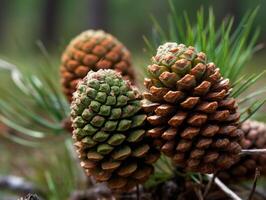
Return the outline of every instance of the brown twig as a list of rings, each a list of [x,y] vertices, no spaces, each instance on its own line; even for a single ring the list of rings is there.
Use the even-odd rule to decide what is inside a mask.
[[[252,155],[257,154],[266,153],[266,149],[243,149],[240,154],[243,155]]]
[[[212,178],[208,183],[204,192],[203,197],[205,199],[211,188],[213,184],[215,179],[217,176],[219,172],[216,172],[213,176]]]
[[[137,200],[140,200],[140,193],[139,188],[139,184],[136,185],[136,190]]]
[[[202,193],[202,191],[198,188],[193,188],[193,189],[195,192],[199,200],[204,200]]]
[[[220,179],[216,177],[215,179],[214,177],[214,183],[225,193],[234,200],[243,200],[229,188],[221,181],[220,180]],[[210,181],[213,177],[213,175],[211,174],[206,174],[207,177]]]
[[[254,179],[252,189],[249,196],[248,200],[252,200],[252,198],[255,192],[257,184],[257,181],[260,175],[260,172],[258,168],[256,168],[255,176]]]

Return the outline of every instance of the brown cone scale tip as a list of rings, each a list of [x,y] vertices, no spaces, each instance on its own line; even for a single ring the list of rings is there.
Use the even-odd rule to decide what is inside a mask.
[[[219,173],[219,177],[224,181],[228,182],[232,182],[244,180],[251,180],[255,177],[256,167],[259,170],[261,175],[266,176],[266,154],[255,154],[253,155],[242,155],[239,160],[228,169]],[[242,138],[240,143],[243,149],[266,149],[266,127],[265,123],[260,122],[251,120],[248,120],[241,124],[241,128],[244,133],[244,137]]]
[[[60,70],[61,82],[64,94],[66,95],[67,99],[71,102],[73,92],[74,92],[79,81],[85,77],[90,70],[95,71],[102,69],[113,69],[120,73],[124,78],[133,82],[133,84],[135,79],[133,70],[131,64],[131,58],[130,53],[124,45],[120,42],[112,35],[100,30],[89,30],[84,32],[83,32],[72,40],[66,48],[62,55],[61,62]]]
[[[147,132],[148,136],[153,139],[155,146],[172,159],[176,165],[188,171],[206,173],[212,173],[229,167],[238,160],[241,149],[239,142],[243,132],[238,128],[239,120],[239,114],[237,110],[236,100],[230,97],[231,88],[228,80],[223,78],[217,66],[213,63],[208,62],[205,53],[196,51],[194,47],[173,43],[166,43],[159,47],[156,55],[152,59],[152,64],[148,66],[149,78],[145,79],[144,84],[148,91],[143,94],[146,100],[144,101],[143,108],[148,115],[147,120],[151,127]]]
[[[107,182],[109,187],[114,190],[125,191],[130,190],[138,184],[144,183],[154,171],[152,164],[159,158],[160,154],[158,150],[152,144],[152,140],[146,136],[146,120],[147,116],[142,109],[141,103],[142,97],[138,91],[132,86],[129,81],[124,80],[121,75],[113,70],[101,70],[96,72],[90,71],[84,79],[78,83],[77,90],[73,96],[73,100],[71,104],[71,119],[72,123],[74,144],[78,155],[81,161],[80,163],[88,176],[92,176],[97,182]]]

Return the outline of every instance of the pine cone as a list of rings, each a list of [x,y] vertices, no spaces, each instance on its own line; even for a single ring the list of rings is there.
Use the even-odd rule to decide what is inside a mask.
[[[237,162],[225,171],[218,174],[220,178],[225,181],[236,181],[252,179],[254,178],[256,169],[257,167],[259,170],[261,175],[266,175],[266,154],[256,154],[252,155],[244,155],[240,158],[238,162]],[[266,125],[260,122],[248,120],[241,125],[241,129],[244,131],[244,136],[241,141],[241,145],[243,149],[266,149]]]
[[[151,164],[155,162],[159,156],[159,152],[149,144],[149,138],[146,137],[144,124],[146,119],[146,115],[141,108],[141,95],[130,85],[129,81],[123,80],[121,76],[112,70],[100,70],[97,72],[89,72],[87,76],[78,84],[77,90],[74,94],[71,106],[71,116],[74,130],[73,135],[81,163],[87,174],[92,176],[99,182],[108,182],[110,189],[126,190],[130,189],[139,183],[143,183],[153,172],[153,168]]]
[[[239,144],[239,140],[242,132],[238,127],[239,116],[235,99],[229,97],[230,91],[229,80],[223,78],[214,63],[208,63],[205,53],[199,53],[192,47],[187,47],[182,44],[170,43],[166,43],[159,47],[156,56],[152,58],[152,64],[148,66],[148,71],[151,77],[145,79],[144,83],[149,92],[144,92],[144,97],[149,101],[142,106],[148,115],[147,120],[153,128],[146,132],[154,141],[153,143],[175,162],[177,166],[181,167],[188,171],[207,173],[212,173],[218,170],[231,166],[237,159],[241,148]]]
[[[134,82],[134,75],[133,70],[131,66],[131,62],[130,53],[123,44],[119,42],[116,38],[109,34],[99,30],[97,31],[89,30],[82,33],[72,40],[64,52],[62,56],[62,62],[60,70],[61,76],[61,81],[63,90],[69,101],[71,101],[72,95],[76,88],[78,81],[85,77],[87,73],[91,70],[96,71],[100,69],[114,69],[122,74],[123,77]]]

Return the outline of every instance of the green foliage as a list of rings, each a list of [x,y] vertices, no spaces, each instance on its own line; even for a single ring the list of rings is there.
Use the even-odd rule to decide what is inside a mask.
[[[195,25],[192,24],[191,20],[186,12],[184,12],[183,16],[176,12],[173,2],[169,0],[170,10],[170,16],[168,16],[168,25],[165,30],[162,27],[156,19],[157,18],[152,17],[154,28],[152,39],[144,38],[144,40],[151,54],[154,55],[158,46],[166,42],[172,42],[183,43],[186,45],[194,46],[198,51],[202,51],[206,53],[209,61],[214,62],[220,69],[225,78],[229,78],[233,84],[237,80],[239,75],[245,66],[246,62],[250,59],[253,54],[261,46],[256,46],[256,42],[259,35],[259,29],[254,29],[252,25],[257,14],[258,8],[250,12],[247,12],[241,21],[233,31],[233,27],[235,26],[233,17],[228,17],[222,20],[221,24],[216,24],[216,20],[212,9],[210,8],[206,17],[205,11],[201,9],[197,12]]]
[[[154,25],[153,33],[151,40],[144,36],[144,41],[150,54],[154,56],[158,46],[166,42],[173,42],[182,43],[186,45],[194,46],[199,51],[206,52],[209,62],[214,62],[220,69],[223,76],[229,79],[233,87],[231,96],[240,99],[240,106],[243,111],[241,114],[242,119],[245,120],[251,117],[263,105],[264,101],[257,98],[262,92],[258,94],[257,91],[250,94],[248,98],[244,96],[244,100],[241,100],[241,96],[263,76],[264,72],[251,75],[241,75],[248,61],[256,51],[260,49],[262,45],[256,45],[257,39],[259,35],[259,28],[253,28],[254,21],[258,12],[258,7],[252,11],[245,12],[246,13],[238,25],[234,23],[234,17],[230,16],[223,19],[221,23],[217,24],[215,16],[212,9],[210,8],[207,13],[203,9],[199,9],[196,15],[196,21],[194,25],[186,12],[182,15],[177,13],[172,0],[169,0],[170,14],[168,17],[168,26],[164,29],[153,15],[151,18]]]
[[[242,76],[235,84],[232,91],[231,96],[239,99],[238,102],[240,106],[241,119],[241,123],[248,119],[252,117],[264,104],[266,102],[266,98],[264,96],[261,100],[260,96],[264,94],[266,92],[265,88],[261,88],[254,90],[256,91],[251,92],[247,95],[245,95],[245,93],[250,87],[255,85],[255,84],[265,73],[265,71],[261,72],[263,73]]]
[[[56,73],[51,66],[47,65],[45,69],[39,68],[37,72],[27,71],[20,70],[18,67],[3,60],[0,60],[0,68],[2,72],[8,71],[10,78],[7,83],[0,85],[0,121],[13,129],[12,133],[3,135],[14,142],[26,146],[35,147],[33,154],[29,159],[25,158],[25,162],[29,165],[24,177],[29,180],[45,194],[45,199],[56,200],[63,199],[67,199],[76,188],[82,179],[83,174],[76,159],[69,133],[65,134],[65,130],[61,121],[68,117],[70,110],[69,105],[62,93],[59,87],[58,78],[55,82]],[[17,159],[14,155],[11,159]]]
[[[266,99],[257,99],[260,95],[265,94],[265,88],[259,89],[251,93],[247,96],[242,95],[265,74],[265,71],[251,75],[241,75],[246,66],[247,62],[257,50],[261,49],[261,46],[255,44],[259,35],[259,28],[253,28],[254,20],[258,12],[258,8],[255,9],[246,13],[239,24],[234,24],[234,18],[230,17],[224,18],[220,24],[216,24],[216,18],[212,9],[210,8],[207,13],[202,9],[199,10],[196,15],[196,21],[194,25],[186,12],[184,12],[183,16],[177,13],[172,0],[169,0],[170,14],[168,17],[168,26],[163,28],[154,16],[150,17],[153,23],[153,30],[151,39],[144,37],[147,49],[151,56],[155,55],[158,47],[166,42],[171,42],[182,43],[186,45],[194,46],[198,50],[206,53],[209,62],[214,62],[220,69],[223,76],[229,79],[232,86],[232,91],[231,96],[239,99],[239,105],[241,109],[241,123],[248,119],[262,107],[266,100]],[[160,167],[160,163],[162,160],[161,158],[155,165],[158,172],[148,181],[147,186],[152,186],[171,178],[174,170],[177,174],[177,170],[170,168]],[[188,174],[185,175],[192,180],[197,182],[194,174]],[[182,175],[178,173],[177,176]]]
[[[69,110],[69,106],[64,97],[58,89],[52,79],[53,78],[50,74],[49,68],[42,72],[38,75],[33,73],[23,73],[18,67],[3,60],[0,60],[0,68],[3,70],[9,70],[11,79],[13,83],[11,89],[4,84],[0,85],[0,92],[1,96],[0,103],[0,121],[18,132],[14,134],[5,135],[15,142],[33,146],[38,142],[47,137],[50,137],[54,135],[60,135],[65,131],[61,121],[68,116]]]
[[[175,173],[175,168],[172,164],[169,158],[164,155],[161,155],[157,162],[154,165],[155,169],[155,173],[153,173],[149,179],[145,184],[145,187],[150,188],[151,188],[170,179],[174,177]]]
[[[74,190],[80,186],[83,174],[76,160],[73,149],[72,141],[69,139],[57,146],[56,148],[43,148],[38,156],[40,160],[36,161],[35,159],[28,160],[30,167],[32,171],[30,174],[26,174],[26,178],[39,187],[45,196],[45,199],[56,200],[67,199]],[[46,145],[46,147],[49,147],[50,144]],[[50,156],[45,156],[48,154]]]

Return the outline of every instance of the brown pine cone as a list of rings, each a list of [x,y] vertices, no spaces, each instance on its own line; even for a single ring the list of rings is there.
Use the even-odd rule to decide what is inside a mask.
[[[151,144],[150,138],[146,136],[146,116],[141,107],[141,102],[142,98],[138,91],[132,87],[128,81],[123,80],[121,76],[113,70],[100,70],[96,72],[89,72],[85,78],[79,82],[77,89],[73,96],[73,100],[71,104],[71,118],[73,129],[73,137],[79,158],[81,159],[81,164],[88,176],[93,176],[97,182],[107,182],[110,188],[116,190],[130,190],[138,184],[145,182],[153,172],[153,168],[152,164],[159,158],[159,151],[154,148]]]
[[[97,31],[93,30],[89,30],[82,33],[73,39],[67,47],[62,55],[61,68],[60,66],[61,82],[65,95],[71,102],[72,94],[76,89],[78,81],[85,77],[87,73],[91,70],[96,71],[100,69],[114,69],[118,72],[120,72],[123,77],[134,82],[134,73],[131,64],[131,58],[130,53],[125,46],[121,43],[113,36],[100,30]]]
[[[252,155],[245,155],[241,156],[238,162],[234,164],[227,170],[219,173],[220,178],[225,181],[236,181],[252,179],[254,178],[256,169],[257,167],[259,170],[261,175],[266,175],[266,154],[256,154]],[[244,137],[241,140],[241,145],[243,149],[266,149],[266,125],[260,122],[249,120],[240,125],[244,133]]]
[[[148,66],[148,71],[151,77],[145,79],[144,83],[148,91],[143,95],[148,101],[143,107],[148,115],[147,120],[153,128],[147,132],[150,137],[154,139],[154,144],[162,150],[167,156],[171,157],[176,165],[183,168],[188,171],[207,173],[212,173],[218,170],[230,167],[237,159],[241,150],[239,140],[242,132],[238,127],[239,116],[235,99],[229,97],[230,93],[230,87],[229,80],[223,78],[214,63],[208,63],[205,53],[197,52],[194,47],[187,47],[182,44],[170,43],[166,43],[158,48],[157,55],[152,58],[152,64]]]

